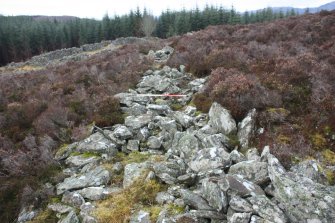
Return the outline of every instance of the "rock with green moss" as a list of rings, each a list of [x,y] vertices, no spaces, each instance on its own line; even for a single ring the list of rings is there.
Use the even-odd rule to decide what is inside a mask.
[[[59,161],[68,158],[71,154],[72,153],[74,152],[76,147],[77,147],[78,143],[79,142],[74,142],[76,143],[73,143],[69,145],[65,144],[60,147],[57,151],[54,158]]]

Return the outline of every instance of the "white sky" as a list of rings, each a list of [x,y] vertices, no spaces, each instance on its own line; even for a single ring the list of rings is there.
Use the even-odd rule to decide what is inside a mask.
[[[110,16],[115,14],[122,15],[128,13],[131,9],[135,9],[138,5],[142,10],[143,6],[156,15],[159,15],[160,13],[168,8],[172,10],[179,10],[185,7],[186,9],[195,8],[196,4],[200,8],[204,7],[206,4],[222,6],[229,8],[233,5],[239,11],[254,10],[264,8],[270,6],[274,7],[283,6],[290,6],[303,8],[308,7],[316,7],[327,3],[333,0],[253,0],[255,1],[247,0],[164,0],[93,0],[95,1],[89,0],[0,0],[0,14],[7,15],[46,15],[53,16],[66,15],[75,16],[83,18],[92,18],[101,19],[107,11]]]

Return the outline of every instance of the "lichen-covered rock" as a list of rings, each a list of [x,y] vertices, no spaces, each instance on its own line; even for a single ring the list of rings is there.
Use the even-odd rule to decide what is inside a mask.
[[[289,221],[284,212],[273,202],[264,195],[256,195],[258,196],[253,196],[247,199],[252,205],[254,212],[255,212],[261,217],[271,222],[275,222],[282,223],[289,222]]]
[[[273,186],[275,188],[274,193],[276,199],[281,205],[285,213],[291,222],[302,222],[308,219],[316,219],[326,223],[335,222],[335,191],[334,187],[328,187],[314,182],[308,178],[304,177],[300,177],[293,174],[288,175],[284,168],[282,167],[277,158],[270,154],[268,154],[269,176]]]
[[[50,209],[55,212],[62,214],[70,212],[74,210],[74,208],[70,206],[59,203],[53,203],[48,205],[48,209]]]
[[[235,196],[237,195],[243,198],[244,197],[258,195],[264,195],[264,190],[263,192],[262,188],[255,184],[242,178],[241,176],[237,175],[232,175],[228,174],[220,180],[218,182],[220,183],[220,187],[223,191],[227,192],[228,190],[228,195],[231,196]]]
[[[224,135],[221,133],[217,134],[212,134],[203,138],[201,138],[202,143],[204,148],[216,147],[223,148],[228,146],[229,144],[229,138]]]
[[[113,134],[116,138],[118,138],[122,140],[125,140],[131,138],[133,136],[131,132],[126,126],[120,125],[118,126],[114,129]]]
[[[234,213],[231,218],[230,217],[228,223],[249,223],[249,221],[251,217],[251,213]]]
[[[180,189],[180,193],[181,197],[184,201],[186,205],[188,205],[192,208],[198,210],[214,210],[214,208],[212,208],[204,198],[197,194],[189,190],[185,189]]]
[[[177,178],[182,175],[186,173],[186,165],[181,158],[176,160],[171,160],[171,161],[155,163],[153,166],[154,171],[157,177],[161,179],[164,182],[168,184],[174,184],[177,182]]]
[[[65,218],[59,221],[59,223],[80,223],[80,222],[75,212],[76,211],[71,211]]]
[[[193,118],[190,116],[182,112],[178,111],[174,112],[172,116],[173,116],[176,121],[181,124],[184,128],[188,128],[192,126],[193,124]]]
[[[194,154],[196,154],[199,149],[199,142],[197,138],[192,134],[186,133],[178,133],[178,131],[175,135],[173,143],[174,150],[178,153],[180,157],[186,159],[186,160],[191,158]]]
[[[229,207],[236,212],[253,212],[253,209],[251,204],[246,200],[238,196],[235,196],[231,198],[229,202]]]
[[[212,147],[214,148],[206,148],[199,151],[194,155],[189,163],[189,168],[193,171],[198,173],[199,172],[205,172],[209,170],[218,169],[224,169],[230,166],[231,162],[229,153],[225,151],[226,150],[222,148],[218,148]]]
[[[171,111],[170,107],[167,105],[162,105],[152,104],[148,104],[147,107],[147,109],[152,111],[159,115],[169,115],[167,114],[171,113]]]
[[[127,116],[125,119],[125,125],[132,130],[137,130],[149,124],[151,120],[151,115],[142,115],[140,116]]]
[[[258,148],[250,148],[252,149],[248,149],[246,152],[246,156],[247,160],[252,161],[250,160],[260,161],[261,159],[260,155],[259,157],[259,153],[257,149]]]
[[[88,187],[78,191],[76,191],[80,194],[85,198],[86,198],[93,201],[105,199],[108,195],[110,193],[109,190],[103,187]]]
[[[109,171],[100,166],[98,166],[92,170],[82,175],[77,176],[73,176],[65,179],[63,182],[58,184],[57,187],[57,193],[58,195],[62,194],[66,191],[77,189],[80,189],[91,186],[97,186],[106,185],[109,181],[111,177]]]
[[[107,139],[104,135],[98,132],[96,132],[87,138],[79,142],[77,146],[76,147],[76,151],[84,153],[85,152],[91,152],[96,153],[113,155],[117,153],[116,145],[111,141]]]
[[[241,175],[246,179],[254,183],[259,185],[263,185],[270,181],[268,174],[268,167],[266,162],[260,162],[253,160],[249,161],[243,161],[231,166],[229,170],[229,174],[236,175]]]
[[[62,197],[62,202],[69,205],[74,206],[79,208],[81,205],[85,203],[85,201],[83,197],[77,192],[71,192],[65,191]]]
[[[152,136],[148,138],[147,143],[148,148],[153,149],[160,149],[162,145],[162,141],[157,137],[156,136]]]
[[[235,164],[241,162],[248,160],[247,159],[244,155],[236,150],[233,150],[230,154],[230,159],[232,162],[232,164]]]
[[[162,204],[171,203],[175,200],[175,197],[170,194],[166,192],[161,192],[157,193],[157,194],[155,199],[158,204]]]
[[[150,213],[148,212],[146,212],[142,210],[140,210],[140,211],[131,216],[130,223],[148,223],[152,222],[150,220]]]
[[[150,165],[148,162],[144,162],[142,163],[131,163],[126,165],[124,171],[123,187],[125,188],[133,184],[137,179],[143,175],[145,171],[149,169]]]
[[[246,149],[249,147],[249,143],[250,139],[253,134],[255,126],[256,110],[257,109],[252,109],[247,115],[238,125],[238,131],[237,135],[242,149]]]
[[[30,210],[27,208],[23,208],[21,212],[19,214],[17,222],[20,223],[28,222],[29,221],[33,219],[38,215],[38,211],[34,210]]]
[[[95,163],[96,164],[100,159],[99,157],[95,156],[91,156],[87,157],[86,155],[79,155],[75,156],[71,156],[66,159],[65,163],[71,167],[75,167],[80,168],[86,165],[87,164],[91,163]]]
[[[291,171],[295,173],[301,177],[306,177],[314,181],[315,182],[323,184],[327,184],[327,179],[324,172],[322,170],[320,163],[319,163],[315,160],[305,160],[296,165],[291,168]]]
[[[215,102],[214,102],[211,107],[209,113],[209,122],[210,126],[215,129],[217,133],[222,133],[225,135],[227,135],[231,133],[236,133],[237,129],[235,120],[234,120],[229,111],[224,108],[219,104]]]
[[[228,202],[226,193],[223,191],[221,189],[215,178],[207,178],[202,181],[202,196],[208,201],[209,205],[215,209],[219,212],[224,211],[222,212],[226,212],[228,207]]]
[[[139,144],[140,144],[139,140],[129,140],[127,144],[127,147],[126,147],[128,151],[139,151]]]

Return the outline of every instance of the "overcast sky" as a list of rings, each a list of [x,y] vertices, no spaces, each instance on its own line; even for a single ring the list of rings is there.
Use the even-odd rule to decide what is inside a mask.
[[[0,14],[7,15],[47,15],[52,16],[67,15],[85,18],[92,18],[101,19],[104,14],[114,15],[115,14],[122,15],[128,13],[131,9],[135,9],[138,5],[142,10],[143,6],[156,15],[160,15],[160,12],[168,8],[172,10],[181,10],[183,7],[187,9],[194,8],[197,4],[200,9],[207,4],[212,5],[222,6],[229,8],[233,5],[239,11],[254,10],[264,8],[270,6],[274,7],[281,6],[290,6],[303,8],[308,7],[314,7],[322,5],[331,1],[332,0],[258,0],[254,1],[246,0],[164,0],[86,0],[0,0]]]

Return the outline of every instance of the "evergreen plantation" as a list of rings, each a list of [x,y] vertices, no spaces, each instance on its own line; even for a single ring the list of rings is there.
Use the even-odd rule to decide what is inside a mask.
[[[22,61],[35,55],[62,48],[77,47],[84,44],[99,42],[103,40],[112,40],[121,37],[133,36],[140,37],[151,35],[164,38],[202,29],[210,25],[229,24],[245,24],[269,21],[290,16],[297,15],[294,10],[283,12],[274,12],[269,8],[253,12],[238,13],[234,8],[228,10],[221,7],[208,6],[202,10],[198,8],[192,10],[172,11],[167,10],[157,17],[150,15],[145,8],[143,12],[138,9],[134,11],[130,11],[127,15],[110,17],[106,14],[101,21],[92,19],[81,19],[73,17],[66,18],[62,17],[20,16],[0,16],[0,65],[4,65],[8,63]],[[145,32],[144,25],[144,21],[151,21],[153,30],[149,32]]]

